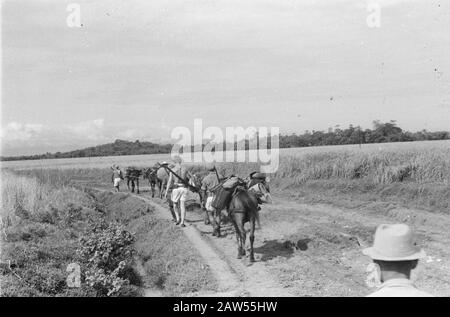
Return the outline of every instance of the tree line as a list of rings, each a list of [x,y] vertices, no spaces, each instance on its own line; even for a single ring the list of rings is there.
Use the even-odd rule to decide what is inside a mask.
[[[332,145],[358,144],[375,143],[398,142],[424,141],[429,140],[446,140],[450,139],[450,132],[446,131],[431,132],[424,130],[417,132],[411,132],[405,131],[399,128],[394,120],[384,123],[377,120],[373,122],[373,129],[364,129],[350,125],[347,129],[342,129],[338,126],[333,128],[329,128],[327,132],[321,131],[307,131],[300,135],[295,134],[281,136],[279,142],[280,148],[301,147],[315,146]]]
[[[323,131],[306,131],[302,134],[281,135],[279,139],[279,148],[285,148],[334,145],[357,144],[375,143],[420,141],[433,140],[446,140],[450,139],[450,132],[444,131],[430,132],[426,130],[415,132],[408,132],[400,128],[394,120],[384,123],[377,120],[373,122],[373,129],[363,129],[358,126],[349,125],[347,129],[341,129],[339,125],[333,128],[329,128],[327,132]],[[1,161],[65,158],[92,157],[129,155],[150,154],[166,154],[171,152],[173,144],[159,144],[148,142],[117,140],[115,142],[62,153],[61,152],[19,156],[1,157]],[[243,148],[248,149],[251,142],[245,139],[241,144],[235,143],[228,148],[225,142],[222,149],[239,148]],[[267,148],[271,148],[270,137],[268,141],[264,139],[259,140],[259,145],[262,142],[267,142]],[[193,145],[189,151],[193,152],[195,147]]]
[[[48,153],[36,155],[29,155],[9,157],[1,157],[1,161],[20,160],[52,159],[61,158],[69,158],[90,157],[113,156],[129,155],[150,154],[170,153],[172,146],[171,144],[158,144],[150,142],[141,142],[137,140],[133,142],[122,140],[115,140],[115,142],[81,149],[67,152]]]

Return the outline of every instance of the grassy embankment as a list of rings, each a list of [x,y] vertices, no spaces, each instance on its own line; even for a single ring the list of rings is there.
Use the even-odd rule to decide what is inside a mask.
[[[205,290],[214,290],[215,284],[208,269],[204,266],[195,250],[186,242],[181,231],[165,222],[155,218],[147,204],[125,193],[111,194],[78,189],[71,186],[74,173],[87,177],[92,172],[107,176],[106,170],[84,171],[37,170],[27,172],[27,176],[19,176],[10,172],[2,172],[1,221],[1,268],[0,283],[2,296],[142,296],[142,287],[157,288],[167,295],[173,295]],[[77,263],[81,265],[82,282],[80,288],[68,288],[66,281],[68,275],[67,266],[71,263]],[[134,259],[138,258],[142,264],[147,275],[143,278],[136,273]]]

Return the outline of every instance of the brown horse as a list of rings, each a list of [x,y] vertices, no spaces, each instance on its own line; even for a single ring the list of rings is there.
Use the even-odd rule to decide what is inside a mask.
[[[152,167],[144,169],[143,174],[143,178],[148,180],[150,188],[151,188],[152,198],[154,198],[155,192],[155,187],[157,183],[158,179],[157,178],[157,172],[158,168],[156,167]]]
[[[132,190],[131,191],[133,194],[136,186],[137,192],[138,195],[140,193],[139,186],[139,178],[142,173],[142,170],[134,167],[127,167],[125,173],[125,177],[127,185],[128,190]],[[131,183],[131,187],[130,189],[130,185]]]
[[[237,258],[239,259],[246,255],[245,248],[246,238],[245,223],[250,222],[250,232],[249,236],[250,244],[250,261],[255,262],[253,245],[255,237],[254,235],[256,223],[259,223],[259,211],[258,200],[255,194],[249,191],[243,186],[239,186],[234,190],[228,210],[229,215],[235,228],[238,247],[238,254]]]
[[[192,172],[191,177],[189,180],[190,185],[195,188],[200,189],[202,185],[203,176],[197,173],[193,173]],[[197,191],[199,197],[200,205],[203,206],[203,200],[204,198],[200,191],[200,190]]]

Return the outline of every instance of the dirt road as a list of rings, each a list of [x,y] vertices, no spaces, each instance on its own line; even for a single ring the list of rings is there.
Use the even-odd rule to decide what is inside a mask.
[[[372,236],[377,225],[384,223],[408,222],[417,233],[420,245],[426,250],[428,257],[420,262],[419,266],[412,274],[417,286],[437,296],[450,296],[450,253],[448,247],[450,240],[449,226],[450,220],[447,216],[416,210],[392,209],[382,214],[368,209],[342,209],[327,205],[310,205],[297,201],[289,200],[285,197],[275,196],[273,205],[264,205],[261,214],[262,228],[257,231],[255,242],[256,263],[250,264],[248,259],[238,260],[234,230],[230,225],[223,225],[223,238],[213,238],[211,226],[203,224],[203,216],[200,210],[188,211],[188,223],[199,231],[203,237],[239,277],[241,294],[255,296],[364,296],[373,291],[365,285],[365,270],[370,260],[361,253],[362,249],[372,243]],[[166,206],[158,198],[151,201]]]
[[[312,205],[275,194],[273,205],[263,205],[261,213],[261,222],[262,228],[256,231],[255,248],[256,263],[249,263],[248,258],[238,260],[234,229],[228,224],[223,225],[221,238],[212,237],[212,226],[203,224],[203,214],[198,208],[187,212],[187,227],[183,229],[187,237],[198,250],[215,275],[220,285],[219,293],[210,294],[187,294],[192,296],[364,296],[373,291],[365,285],[365,268],[371,261],[361,253],[362,248],[372,243],[372,236],[377,225],[384,223],[406,222],[410,224],[418,234],[419,243],[427,253],[428,257],[420,262],[419,266],[413,273],[413,279],[418,287],[437,296],[450,296],[450,251],[448,247],[450,240],[449,226],[450,220],[448,216],[422,211],[392,208],[382,213],[367,208],[355,209],[346,209],[325,205]],[[160,217],[170,218],[170,214],[164,202],[157,198],[151,198],[147,189],[143,188],[140,197],[153,205],[159,206],[156,211]]]

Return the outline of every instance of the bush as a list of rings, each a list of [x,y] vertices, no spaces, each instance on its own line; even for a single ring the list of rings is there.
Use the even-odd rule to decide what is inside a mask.
[[[120,224],[109,224],[103,221],[93,227],[91,233],[81,239],[81,246],[77,251],[80,257],[84,267],[85,280],[87,284],[95,289],[100,295],[107,296],[119,295],[122,290],[131,283],[126,274],[131,266],[131,261],[133,254],[132,244],[134,240],[133,236]]]

